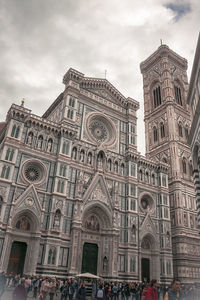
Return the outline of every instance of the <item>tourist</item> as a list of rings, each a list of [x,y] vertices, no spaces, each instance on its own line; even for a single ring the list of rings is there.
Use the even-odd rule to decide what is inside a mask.
[[[54,279],[50,282],[49,287],[49,293],[50,297],[49,300],[53,300],[54,298],[54,296],[56,292],[57,288],[56,284],[56,280]]]
[[[68,292],[68,283],[66,280],[65,282],[60,289],[61,293],[61,300],[67,300]]]
[[[78,291],[78,295],[77,296],[79,300],[85,300],[86,296],[86,290],[84,282],[82,282]]]
[[[179,279],[174,279],[171,286],[171,290],[170,288],[169,291],[167,291],[165,295],[164,300],[182,300],[183,298],[183,294],[180,289],[180,285],[181,283]]]
[[[145,294],[145,300],[158,300],[158,293],[157,288],[158,284],[156,279],[152,279],[154,280],[151,280],[150,286],[148,286],[148,287]]]
[[[103,286],[104,285],[100,284],[97,290],[96,294],[96,298],[97,300],[101,300],[105,299],[105,292],[103,288]]]
[[[68,288],[69,300],[72,300],[73,299],[74,291],[75,291],[71,280],[69,280],[68,283]]]
[[[39,290],[40,278],[38,278],[36,277],[33,281],[33,298],[37,298],[38,290]]]
[[[3,271],[0,275],[0,300],[4,292],[6,284],[6,277],[4,272]]]
[[[13,300],[25,300],[27,299],[27,295],[25,287],[25,280],[23,277],[21,280],[21,283],[17,285],[18,286],[14,289],[12,297]]]
[[[40,298],[43,300],[45,300],[48,294],[49,290],[49,282],[47,278],[46,279],[42,281],[40,292]]]
[[[124,292],[125,298],[127,300],[129,299],[130,293],[129,285],[130,284],[126,283],[124,288]]]

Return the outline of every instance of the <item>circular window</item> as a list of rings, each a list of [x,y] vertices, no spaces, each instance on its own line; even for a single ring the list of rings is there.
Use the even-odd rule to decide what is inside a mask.
[[[143,212],[146,212],[151,211],[151,213],[154,209],[154,202],[151,196],[149,195],[146,195],[142,196],[142,197],[140,201],[140,207]]]
[[[101,142],[105,141],[108,135],[108,131],[106,127],[102,122],[98,121],[94,121],[90,123],[89,128],[90,131],[93,136],[97,141],[101,141]]]
[[[96,114],[96,113],[90,115],[87,120],[87,129],[88,133],[92,140],[96,141],[94,142],[103,143],[109,145],[110,145],[115,141],[116,137],[116,131],[111,121],[102,115],[100,114]]]
[[[46,173],[44,165],[39,161],[35,160],[31,160],[24,163],[22,170],[22,174],[25,180],[31,183],[37,184],[42,182],[45,178]]]
[[[25,176],[28,180],[33,182],[38,180],[39,176],[40,178],[40,173],[38,169],[34,166],[32,166],[28,167],[25,171]]]

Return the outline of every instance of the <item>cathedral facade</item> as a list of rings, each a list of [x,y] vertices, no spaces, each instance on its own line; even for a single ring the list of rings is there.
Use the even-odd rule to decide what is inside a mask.
[[[146,131],[147,157],[142,156],[137,150],[137,112],[139,105],[137,101],[131,98],[126,98],[106,79],[91,78],[71,68],[63,78],[65,89],[41,117],[35,115],[26,107],[13,104],[7,113],[6,122],[0,123],[0,269],[9,273],[52,275],[62,278],[84,272],[90,272],[106,279],[140,281],[155,278],[162,283],[169,283],[176,273],[185,281],[198,281],[200,277],[198,245],[192,260],[189,246],[199,241],[196,225],[195,203],[193,197],[194,189],[191,176],[185,174],[182,169],[178,169],[183,155],[188,160],[190,153],[183,137],[176,140],[176,121],[186,122],[190,127],[190,114],[184,105],[176,104],[170,93],[173,89],[170,74],[171,68],[175,68],[173,73],[183,94],[187,91],[186,72],[186,62],[163,45],[157,52],[141,65],[144,81],[145,121]],[[160,140],[158,126],[162,122],[162,140]],[[154,126],[157,126],[157,140],[152,141],[156,136]],[[170,52],[174,66],[172,66],[171,59],[167,60]]]

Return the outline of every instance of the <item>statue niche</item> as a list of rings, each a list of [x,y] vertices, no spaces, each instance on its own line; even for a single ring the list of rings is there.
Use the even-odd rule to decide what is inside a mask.
[[[60,227],[61,213],[61,212],[58,208],[55,213],[54,220],[53,228],[55,229],[59,229]]]

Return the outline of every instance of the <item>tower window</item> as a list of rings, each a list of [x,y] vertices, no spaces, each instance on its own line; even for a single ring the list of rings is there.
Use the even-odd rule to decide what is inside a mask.
[[[174,86],[175,99],[178,104],[182,106],[182,101],[181,88],[175,85]]]
[[[161,98],[161,93],[160,86],[157,86],[153,91],[154,108],[159,107],[157,106],[161,105],[161,101],[162,103]]]
[[[7,160],[12,161],[13,159],[14,154],[14,150],[12,148],[12,151],[9,147],[6,152],[5,160]]]
[[[186,140],[188,140],[189,134],[188,128],[185,128],[185,134]]]
[[[64,142],[62,148],[62,153],[68,155],[69,155],[69,146],[70,148],[69,142]]]
[[[75,105],[75,99],[72,97],[70,97],[69,102],[69,106],[74,107]]]
[[[72,119],[73,119],[73,115],[74,111],[70,109],[68,109],[67,116],[67,118]]]
[[[182,126],[183,125],[179,124],[178,127],[179,136],[182,137],[183,137]]]
[[[187,173],[186,164],[186,160],[184,157],[182,161],[182,167],[184,175],[185,174]]]
[[[154,142],[157,142],[158,140],[158,131],[156,127],[154,127],[153,130],[153,134]]]
[[[64,191],[64,182],[59,180],[57,184],[57,192],[59,193],[63,193]]]
[[[163,123],[161,123],[160,126],[160,130],[161,138],[164,138],[165,136],[165,127]]]
[[[11,137],[18,138],[19,136],[20,126],[13,125],[11,135]]]
[[[10,166],[8,166],[4,165],[1,172],[1,178],[9,179],[7,178],[9,178],[10,170]]]

